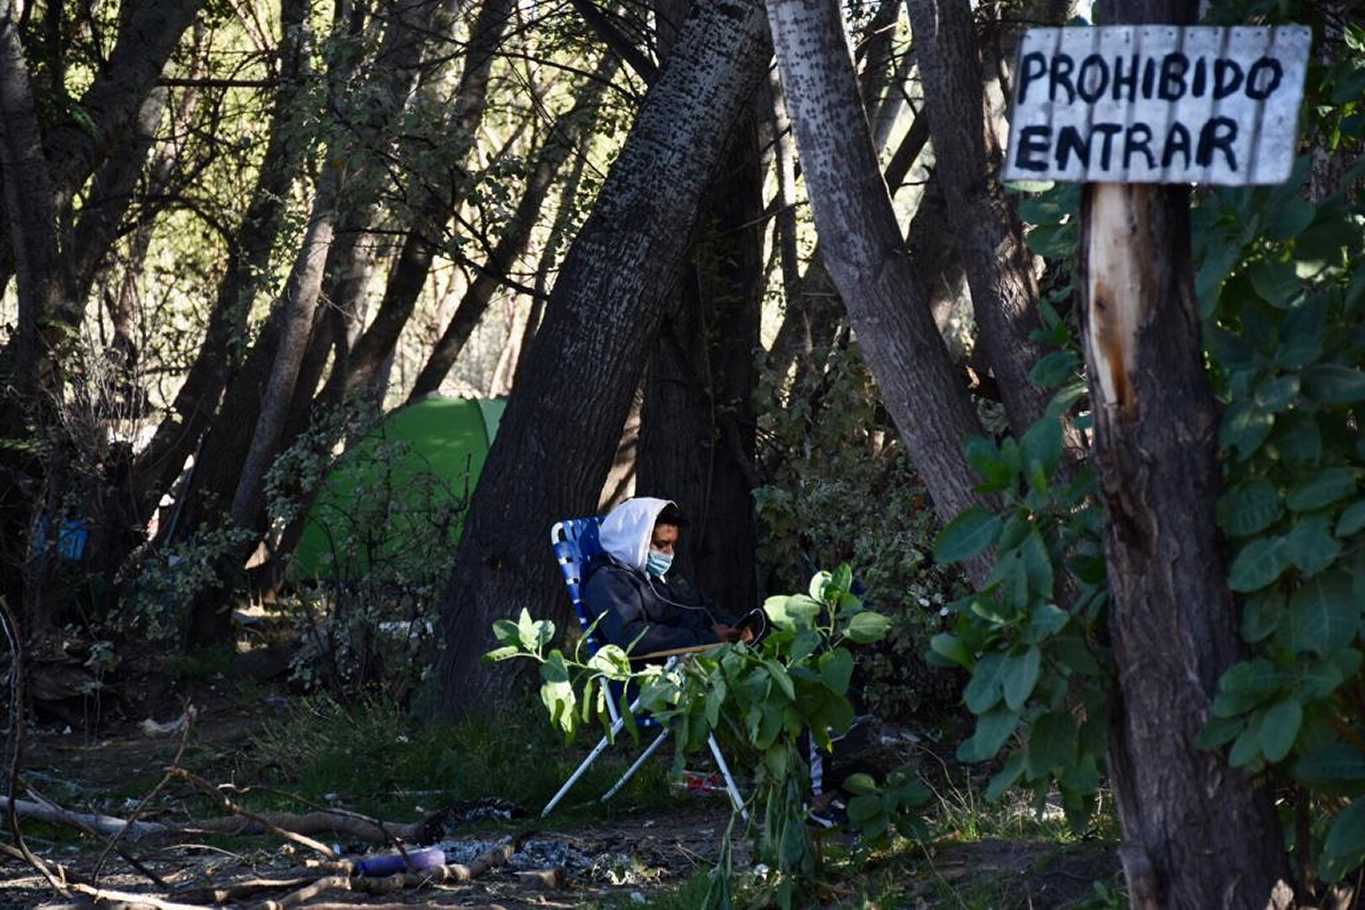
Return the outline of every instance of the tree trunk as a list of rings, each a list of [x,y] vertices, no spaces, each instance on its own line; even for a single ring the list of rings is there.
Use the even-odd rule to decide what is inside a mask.
[[[203,341],[168,414],[158,426],[155,435],[139,457],[133,473],[141,501],[150,501],[162,491],[171,489],[217,411],[222,392],[242,355],[237,349],[243,338],[254,299],[268,273],[269,260],[304,147],[291,133],[304,77],[308,75],[312,40],[307,21],[308,0],[281,0],[281,77],[272,117],[268,142],[250,202],[230,249],[227,270],[219,284]]]
[[[459,207],[473,183],[467,179],[468,163],[487,104],[488,79],[493,62],[515,9],[515,0],[484,0],[470,37],[464,67],[456,93],[453,112],[450,117],[447,156],[466,170],[438,192],[420,189],[418,180],[411,180],[403,195],[420,197],[414,221],[388,279],[383,299],[374,320],[357,342],[347,365],[344,398],[375,389],[378,378],[393,352],[403,329],[412,315],[440,244],[440,236],[452,211]]]
[[[493,644],[489,623],[527,608],[534,614],[569,619],[560,575],[548,548],[547,533],[553,520],[594,512],[641,374],[644,353],[652,349],[668,293],[682,263],[703,194],[722,159],[730,132],[749,107],[751,95],[766,71],[770,50],[763,7],[753,0],[698,0],[605,182],[592,213],[565,259],[522,377],[510,401],[473,498],[442,607],[442,632],[446,644],[439,663],[445,710],[453,714],[477,705],[485,709],[510,694],[480,657]]]
[[[1189,189],[1146,185],[1089,184],[1083,194],[1079,257],[1088,384],[1096,422],[1095,455],[1107,507],[1105,540],[1110,593],[1109,628],[1122,696],[1112,721],[1108,763],[1124,837],[1120,852],[1133,908],[1260,910],[1284,905],[1273,900],[1277,886],[1292,881],[1270,795],[1228,764],[1222,750],[1201,750],[1196,743],[1222,674],[1240,655],[1237,613],[1228,585],[1213,512],[1220,486],[1216,446],[1218,409],[1205,373],[1190,254]],[[1147,0],[1122,6],[1124,22],[1187,24],[1195,19],[1195,3],[1184,0]]]
[[[757,481],[754,465],[755,417],[752,402],[761,299],[762,239],[762,177],[755,122],[751,116],[738,129],[721,173],[709,190],[702,218],[703,232],[694,247],[693,260],[683,271],[679,305],[664,321],[649,367],[641,419],[637,489],[640,494],[676,500],[691,522],[679,553],[679,567],[726,612],[735,615],[753,608],[756,600],[755,541],[752,490]]]
[[[508,274],[526,249],[548,191],[564,162],[580,148],[595,123],[606,85],[614,75],[619,64],[615,54],[603,54],[592,78],[581,87],[575,106],[555,121],[530,167],[523,195],[490,257],[463,296],[448,326],[419,373],[408,399],[413,401],[438,390],[487,308],[501,276]]]
[[[839,8],[833,0],[772,0],[769,12],[779,67],[821,241],[823,259],[845,303],[862,352],[877,381],[885,404],[943,522],[980,500],[962,448],[967,437],[982,432],[978,417],[929,311],[926,289],[903,249],[900,231],[880,170],[858,94]],[[984,565],[972,565],[972,574],[984,577]]]
[[[999,157],[994,132],[989,130],[984,116],[983,72],[969,7],[958,0],[908,0],[910,15],[939,179],[971,293],[980,341],[999,386],[1011,428],[1018,439],[1044,413],[1053,393],[1032,383],[1028,373],[1045,352],[1029,335],[1042,326],[1037,313],[1038,285],[1031,252],[1025,247],[1022,224],[995,175]]]

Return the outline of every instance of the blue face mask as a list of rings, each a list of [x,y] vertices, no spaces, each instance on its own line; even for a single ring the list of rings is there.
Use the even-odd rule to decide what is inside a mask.
[[[646,571],[650,574],[662,578],[667,572],[671,566],[673,559],[672,554],[664,554],[650,549],[647,559],[646,566]]]

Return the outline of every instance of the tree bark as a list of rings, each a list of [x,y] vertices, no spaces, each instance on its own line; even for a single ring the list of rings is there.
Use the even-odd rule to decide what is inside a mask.
[[[545,538],[552,521],[593,512],[621,437],[621,429],[641,375],[643,355],[652,348],[669,290],[682,262],[703,195],[723,156],[731,130],[749,108],[751,95],[766,71],[770,50],[763,7],[753,0],[697,0],[605,183],[592,213],[566,257],[523,374],[509,403],[473,499],[442,606],[443,649],[439,665],[445,710],[451,713],[491,704],[510,694],[480,656],[493,645],[489,623],[528,608],[534,614],[570,618],[559,573]]]
[[[606,85],[615,74],[619,64],[615,54],[604,54],[591,79],[584,84],[573,107],[553,123],[543,144],[531,164],[522,197],[487,262],[466,291],[442,337],[438,340],[416,380],[408,400],[413,401],[438,390],[485,312],[499,283],[499,276],[508,274],[526,249],[548,191],[564,162],[582,146],[583,140],[595,124]]]
[[[936,173],[945,198],[958,249],[968,280],[980,340],[999,386],[1011,429],[1018,438],[1045,412],[1052,392],[1031,383],[1028,373],[1045,352],[1029,335],[1042,326],[1037,312],[1038,286],[1032,255],[1024,243],[1023,226],[995,174],[1000,154],[984,116],[983,73],[969,6],[959,0],[907,0],[936,160]]]
[[[924,284],[907,257],[859,99],[839,9],[834,0],[773,0],[769,6],[774,45],[822,248],[823,259],[843,299],[860,346],[908,452],[931,495],[938,515],[945,522],[980,499],[962,449],[966,437],[982,432],[978,417],[930,314]],[[972,565],[969,570],[985,579],[984,565]]]
[[[1240,656],[1237,614],[1229,591],[1213,512],[1220,485],[1216,446],[1218,410],[1205,374],[1190,254],[1189,189],[1142,185],[1092,184],[1085,186],[1081,218],[1080,265],[1088,384],[1096,423],[1095,454],[1108,513],[1105,534],[1110,594],[1109,627],[1122,695],[1112,720],[1108,762],[1124,837],[1120,852],[1133,908],[1261,910],[1272,906],[1275,887],[1292,882],[1270,796],[1227,762],[1221,751],[1200,750],[1196,744],[1222,673]],[[1123,6],[1123,21],[1188,24],[1195,19],[1195,4],[1186,0],[1148,0]]]

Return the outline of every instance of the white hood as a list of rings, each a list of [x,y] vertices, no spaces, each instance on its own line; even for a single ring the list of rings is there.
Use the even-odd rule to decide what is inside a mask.
[[[646,497],[628,499],[613,509],[603,521],[599,533],[599,540],[604,551],[617,560],[637,570],[644,571],[652,538],[652,532],[659,514],[673,501]]]

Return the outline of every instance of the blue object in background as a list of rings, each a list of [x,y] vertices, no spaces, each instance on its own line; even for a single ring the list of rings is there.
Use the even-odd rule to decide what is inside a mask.
[[[89,535],[88,527],[84,519],[73,519],[64,520],[57,532],[57,554],[66,561],[77,562],[83,558]],[[35,555],[41,555],[47,551],[48,544],[49,521],[45,514],[39,516],[34,526],[31,542],[31,552]]]

